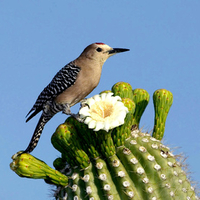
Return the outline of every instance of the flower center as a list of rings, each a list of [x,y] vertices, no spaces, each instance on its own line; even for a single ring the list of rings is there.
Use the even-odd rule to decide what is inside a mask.
[[[101,121],[105,121],[105,117],[106,118],[112,115],[113,111],[114,107],[113,109],[113,104],[110,103],[106,101],[99,101],[97,102],[91,106],[90,111],[91,109],[91,116],[94,120]]]

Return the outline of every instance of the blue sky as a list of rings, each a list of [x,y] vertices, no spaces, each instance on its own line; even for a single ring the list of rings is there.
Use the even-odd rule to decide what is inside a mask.
[[[40,180],[35,180],[18,177],[9,167],[12,155],[18,151],[26,148],[31,138],[39,116],[32,119],[29,123],[25,123],[25,116],[31,108],[40,92],[48,84],[59,69],[78,56],[87,45],[96,42],[103,42],[113,47],[130,48],[131,52],[126,52],[109,58],[104,65],[100,85],[88,96],[92,96],[106,89],[110,89],[115,82],[122,81],[129,82],[133,88],[142,88],[147,90],[151,96],[150,102],[142,118],[141,123],[145,130],[152,130],[154,118],[152,95],[155,90],[162,88],[170,90],[174,96],[174,101],[167,120],[164,142],[174,148],[176,153],[183,153],[187,158],[188,169],[192,172],[190,175],[194,181],[200,182],[200,173],[199,169],[200,159],[200,132],[199,128],[200,98],[200,68],[200,26],[199,22],[200,16],[200,1],[196,0],[188,1],[183,0],[171,1],[80,1],[56,0],[32,1],[2,1],[0,3],[0,30],[1,34],[0,45],[0,63],[1,69],[0,78],[1,82],[0,93],[0,124],[1,130],[0,139],[1,143],[0,148],[1,155],[0,162],[1,177],[0,182],[1,190],[0,199],[51,199],[51,187]],[[51,144],[50,139],[57,126],[65,120],[66,116],[59,113],[46,125],[38,145],[32,154],[41,159],[51,166],[54,159],[60,155]],[[76,113],[80,105],[76,105],[72,110]]]

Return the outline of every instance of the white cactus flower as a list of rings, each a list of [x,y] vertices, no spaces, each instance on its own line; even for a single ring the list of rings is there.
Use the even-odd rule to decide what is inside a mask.
[[[121,98],[118,96],[113,96],[112,97],[113,93],[101,93],[103,94],[93,96],[93,97],[89,98],[83,103],[87,104],[79,110],[80,118],[84,119],[84,123],[88,125],[88,128],[93,129],[94,129],[94,131],[104,130],[108,132],[109,130],[121,125],[124,124],[124,120],[128,112],[128,108],[124,106],[125,105],[121,102]]]

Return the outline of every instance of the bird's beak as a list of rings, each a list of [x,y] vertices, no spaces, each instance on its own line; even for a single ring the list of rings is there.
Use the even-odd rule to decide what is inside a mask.
[[[118,48],[114,48],[110,50],[107,52],[110,54],[122,53],[121,52],[129,51],[131,49]]]

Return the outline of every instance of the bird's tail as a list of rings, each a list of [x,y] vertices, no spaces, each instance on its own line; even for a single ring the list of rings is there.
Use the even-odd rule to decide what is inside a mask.
[[[24,153],[28,153],[32,152],[37,145],[40,137],[41,135],[45,125],[53,116],[44,116],[44,114],[42,114],[36,127],[34,133],[28,146],[24,152]]]

